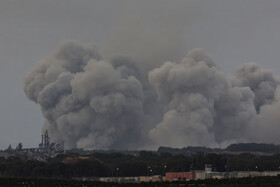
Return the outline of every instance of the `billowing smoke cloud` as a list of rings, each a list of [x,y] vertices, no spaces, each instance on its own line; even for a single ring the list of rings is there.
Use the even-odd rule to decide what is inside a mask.
[[[27,97],[40,105],[44,116],[46,120],[43,128],[49,130],[51,137],[54,141],[63,141],[68,148],[111,149],[109,148],[122,149],[155,148],[160,145],[176,147],[182,147],[190,145],[203,146],[223,146],[233,142],[280,142],[275,130],[280,129],[279,118],[280,98],[279,79],[269,71],[262,69],[253,63],[245,64],[236,71],[234,77],[230,78],[223,74],[211,59],[203,53],[203,49],[195,49],[189,52],[186,57],[179,62],[165,62],[159,67],[152,69],[147,73],[137,67],[142,65],[138,64],[127,58],[120,57],[110,60],[102,59],[95,47],[79,44],[75,42],[67,42],[61,46],[53,56],[45,59],[26,76],[24,89]]]
[[[255,94],[254,102],[256,107],[256,110],[259,111],[261,106],[265,104],[270,104],[273,102],[274,98],[274,94],[278,84],[279,84],[279,80],[275,77],[271,71],[266,70],[262,69],[255,64],[253,63],[249,63],[242,66],[237,70],[235,74],[235,78],[233,80],[233,84],[240,87],[249,87]]]
[[[208,57],[204,55],[202,49],[195,49],[188,54],[180,63],[175,63],[167,62],[159,68],[150,72],[149,77],[150,82],[155,87],[160,99],[166,99],[168,106],[168,111],[164,116],[162,122],[158,124],[155,128],[150,131],[151,137],[160,144],[171,146],[177,146],[181,147],[187,144],[194,145],[201,145],[214,146],[224,141],[230,141],[243,138],[242,134],[246,129],[246,124],[255,113],[253,102],[254,95],[249,88],[232,87],[226,77],[215,65]],[[167,135],[171,138],[166,139]]]
[[[90,46],[84,46],[73,42],[69,42],[61,46],[57,53],[53,57],[43,60],[41,64],[28,74],[25,79],[25,92],[28,98],[41,105],[42,111],[46,121],[44,128],[49,129],[51,137],[57,141],[64,141],[66,148],[76,147],[83,148],[128,148],[139,144],[140,135],[139,130],[141,128],[139,123],[141,118],[143,118],[143,105],[144,99],[142,83],[139,81],[140,75],[135,64],[124,58],[115,59],[111,61],[102,60],[94,48]]]
[[[280,144],[279,134],[280,126],[280,117],[279,113],[280,109],[280,88],[279,85],[274,94],[274,99],[271,104],[266,104],[261,107],[259,115],[255,119],[254,123],[256,127],[255,131],[252,131],[253,140],[257,142],[262,142],[275,143]]]
[[[150,131],[150,134],[153,139],[160,144],[171,146],[177,146],[182,147],[187,143],[193,145],[215,144],[215,134],[209,130],[213,128],[215,112],[214,105],[214,101],[220,98],[227,85],[225,78],[221,72],[217,68],[210,59],[203,55],[202,50],[197,49],[192,51],[179,63],[175,63],[167,62],[160,67],[154,70],[149,73],[149,79],[151,83],[156,89],[159,99],[162,99],[166,101],[168,105],[168,110],[163,117],[163,121]]]
[[[181,62],[177,63],[167,62],[160,67],[153,70],[149,73],[149,78],[150,82],[155,88],[160,100],[164,100],[168,106],[168,110],[164,115],[162,121],[153,128],[150,132],[151,138],[160,145],[180,147],[188,145],[196,145],[211,146],[226,145],[233,142],[247,142],[251,141],[260,142],[280,142],[275,133],[280,126],[277,113],[279,110],[279,95],[276,91],[280,81],[270,71],[262,69],[255,64],[251,63],[246,64],[239,68],[232,79],[227,78],[215,65],[208,57],[204,55],[202,49],[194,49]]]

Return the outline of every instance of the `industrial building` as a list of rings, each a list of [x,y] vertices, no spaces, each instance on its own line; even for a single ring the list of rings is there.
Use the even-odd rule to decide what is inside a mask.
[[[124,177],[110,177],[94,178],[95,181],[108,182],[129,183],[153,182],[159,182],[166,181],[170,182],[175,181],[181,181],[198,180],[213,179],[234,178],[258,177],[265,176],[276,176],[280,175],[280,171],[265,171],[261,172],[253,171],[243,171],[221,172],[213,172],[212,170],[212,166],[210,165],[205,165],[205,170],[201,170],[189,172],[167,172],[166,171],[165,176],[158,175],[150,176],[146,176]],[[93,180],[90,178],[82,178],[82,180]]]
[[[44,161],[48,158],[50,157],[54,157],[56,155],[60,153],[64,153],[64,148],[63,143],[52,143],[49,137],[47,129],[43,135],[42,133],[42,138],[41,142],[37,148],[22,148],[22,144],[20,142],[18,145],[14,150],[11,146],[11,145],[5,150],[4,151],[0,151],[0,156],[7,158],[11,156],[16,156],[14,155],[21,156],[27,156],[29,160],[33,160]]]
[[[222,172],[213,172],[212,169],[212,165],[206,164],[205,166],[205,170],[196,171],[190,172],[167,172],[165,175],[165,180],[168,181],[176,181],[195,180],[214,179],[233,178],[240,178],[251,177],[270,176],[276,176],[280,175],[280,171],[265,171],[261,172],[255,171],[242,171]]]
[[[173,181],[177,180],[182,181],[193,179],[197,178],[196,177],[196,173],[194,172],[167,172],[165,175],[165,180],[168,181]]]
[[[64,149],[63,143],[51,143],[48,133],[48,131],[47,129],[43,135],[42,133],[41,139],[41,143],[39,144],[39,148],[41,152],[52,154],[59,153],[63,153]]]

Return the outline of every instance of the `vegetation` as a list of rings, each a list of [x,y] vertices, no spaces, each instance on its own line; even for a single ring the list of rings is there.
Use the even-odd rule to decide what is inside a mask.
[[[232,144],[229,146],[227,148],[228,151],[237,152],[244,152],[242,151],[251,152],[255,152],[272,153],[280,153],[280,145],[269,144],[261,143],[240,143],[238,144]]]
[[[190,146],[182,148],[163,147],[159,147],[158,152],[166,152],[170,153],[174,155],[178,154],[189,155],[200,152],[207,153],[221,153],[221,154],[229,151],[230,152],[251,152],[258,153],[256,152],[263,153],[272,153],[277,154],[275,153],[280,153],[280,145],[271,144],[259,143],[236,143],[238,144],[233,144],[229,145],[226,149],[216,148],[198,147],[194,147]]]
[[[204,164],[212,164],[213,170],[221,172],[224,171],[266,171],[264,170],[276,171],[280,170],[280,156],[279,154],[268,156],[260,156],[249,154],[229,155],[231,154],[210,154],[198,153],[192,156],[176,155],[172,155],[168,153],[159,153],[142,151],[136,156],[118,153],[95,153],[83,156],[76,154],[62,154],[50,159],[45,162],[30,160],[20,157],[10,157],[6,159],[0,156],[0,177],[37,177],[60,178],[87,177],[123,176],[132,176],[163,175],[167,172],[186,172],[192,170],[204,170]]]

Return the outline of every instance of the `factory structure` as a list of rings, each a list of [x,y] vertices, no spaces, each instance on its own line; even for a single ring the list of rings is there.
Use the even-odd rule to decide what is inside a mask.
[[[64,148],[63,143],[51,143],[48,133],[48,131],[47,129],[43,135],[42,133],[41,139],[41,143],[39,144],[39,148],[40,152],[51,154],[62,153],[64,152]]]
[[[41,138],[41,142],[37,148],[23,148],[22,143],[19,143],[14,150],[10,144],[7,149],[3,151],[0,151],[0,156],[6,158],[12,156],[21,156],[26,157],[26,155],[29,160],[33,160],[46,161],[47,158],[53,157],[57,155],[58,154],[64,153],[64,147],[63,143],[52,143],[48,134],[48,133],[47,129],[42,135]]]

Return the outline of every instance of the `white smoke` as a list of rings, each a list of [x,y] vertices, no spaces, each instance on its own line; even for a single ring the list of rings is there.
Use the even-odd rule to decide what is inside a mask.
[[[279,79],[269,71],[262,69],[253,63],[245,64],[237,70],[234,77],[230,78],[223,74],[211,59],[203,53],[203,49],[195,49],[189,52],[185,58],[178,63],[174,62],[165,62],[159,67],[153,69],[148,73],[138,68],[142,64],[137,64],[128,58],[120,57],[110,60],[102,59],[95,47],[74,42],[67,42],[61,46],[53,56],[45,59],[26,76],[24,89],[27,97],[40,105],[44,116],[46,120],[43,128],[49,130],[51,138],[55,141],[63,141],[68,148],[109,149],[113,148],[120,149],[132,149],[162,146],[182,147],[187,146],[211,146],[226,145],[232,142],[280,142],[277,132],[280,128],[278,111],[280,107]]]

